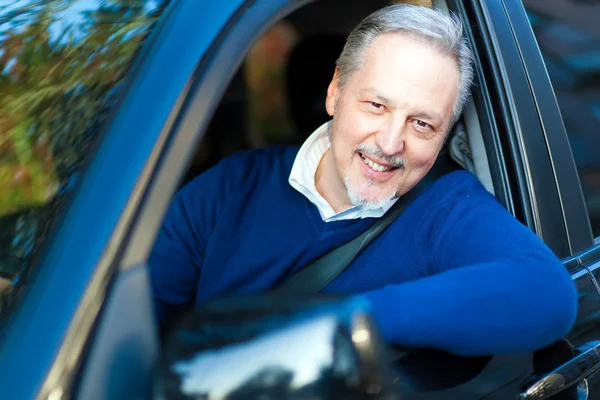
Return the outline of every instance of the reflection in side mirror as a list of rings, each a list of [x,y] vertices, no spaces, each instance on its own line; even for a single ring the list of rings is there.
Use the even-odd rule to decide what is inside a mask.
[[[393,386],[389,359],[384,345],[366,312],[364,305],[357,300],[310,300],[288,297],[262,296],[258,297],[230,299],[211,303],[187,317],[168,338],[156,385],[155,398],[223,400],[260,399],[268,400],[303,399],[397,399]]]

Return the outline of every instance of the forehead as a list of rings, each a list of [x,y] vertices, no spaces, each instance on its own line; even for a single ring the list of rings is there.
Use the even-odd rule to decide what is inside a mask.
[[[457,63],[449,54],[445,52],[437,45],[425,38],[415,34],[400,32],[382,34],[375,38],[371,44],[367,49],[363,57],[363,67],[367,64],[376,64],[400,66],[399,63],[406,67],[417,64],[424,61],[439,66],[458,68]],[[404,61],[412,61],[412,63],[407,63]]]
[[[455,60],[450,56],[437,49],[423,39],[401,33],[382,34],[376,39],[365,53],[361,68],[354,73],[350,80],[356,85],[355,89],[362,91],[367,87],[376,89],[382,96],[392,101],[406,101],[406,97],[413,97],[415,101],[420,100],[429,100],[438,103],[453,103],[457,94],[459,78],[458,66]]]

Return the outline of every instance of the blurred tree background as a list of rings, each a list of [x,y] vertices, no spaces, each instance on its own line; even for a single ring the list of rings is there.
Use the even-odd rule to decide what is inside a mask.
[[[0,188],[0,278],[4,277],[4,286],[10,286],[26,270],[70,191],[76,182],[78,173],[115,101],[117,90],[137,51],[166,5],[167,0],[16,0],[0,6]],[[0,280],[0,292],[10,292],[9,288],[4,290]]]
[[[77,167],[105,115],[104,111],[111,102],[114,89],[146,34],[148,27],[162,10],[158,7],[146,13],[146,1],[138,0],[106,1],[89,10],[82,11],[73,23],[62,20],[80,0],[55,0],[51,1],[16,1],[0,9],[0,143],[0,184],[4,191],[0,199],[0,216],[25,207],[44,204],[61,190],[61,184],[69,180],[73,169]]]

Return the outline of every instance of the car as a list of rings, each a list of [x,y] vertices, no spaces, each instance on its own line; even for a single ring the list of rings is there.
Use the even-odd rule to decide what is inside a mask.
[[[146,263],[171,197],[181,185],[225,156],[241,150],[276,144],[298,144],[323,116],[318,107],[333,69],[332,55],[358,20],[390,1],[376,0],[233,0],[222,2],[202,0],[56,1],[16,1],[0,8],[0,180],[3,189],[0,198],[0,388],[5,399],[123,399],[161,397],[168,375],[157,376],[157,365],[169,359],[177,342],[161,341],[154,317]],[[412,356],[413,365],[394,383],[391,398],[430,399],[525,399],[600,398],[600,184],[600,66],[598,62],[600,9],[594,1],[546,0],[406,0],[410,3],[456,12],[465,22],[467,36],[476,56],[476,82],[471,99],[434,168],[434,174],[460,168],[469,169],[509,212],[538,235],[564,263],[579,291],[578,319],[567,337],[534,353],[493,355],[477,360],[406,348],[401,359]],[[298,299],[284,311],[295,315],[303,310],[313,317],[282,326],[278,338],[300,331],[293,344],[317,343],[339,332],[314,306],[360,313],[360,307],[308,297]],[[289,383],[287,371],[262,370],[249,359],[232,358],[224,367],[234,375],[235,360],[255,367],[257,374],[228,398],[278,398],[260,392],[273,375]],[[377,398],[378,390],[343,392],[338,383],[309,395],[330,398]],[[253,303],[247,300],[231,300],[218,317],[229,318]],[[440,382],[475,364],[475,371],[431,391],[423,381]],[[378,350],[381,358],[369,364],[358,356],[357,364],[383,369],[388,351]],[[204,326],[196,321],[215,322],[206,310],[185,326]],[[232,325],[252,332],[253,321],[232,319]],[[287,352],[282,340],[268,341],[271,351]],[[259,302],[262,315],[275,315],[282,311]],[[360,337],[377,332],[366,319]]]

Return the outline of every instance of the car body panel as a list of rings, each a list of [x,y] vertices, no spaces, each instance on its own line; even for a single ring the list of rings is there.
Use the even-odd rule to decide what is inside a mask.
[[[511,27],[514,33],[529,82],[530,89],[533,95],[544,133],[547,149],[551,157],[552,171],[555,176],[569,242],[570,254],[574,254],[589,248],[593,243],[593,237],[586,205],[581,188],[581,184],[565,128],[554,92],[539,49],[522,3],[514,0],[505,0],[505,8],[511,22]]]
[[[11,315],[0,342],[0,374],[3,384],[3,394],[10,398],[21,399],[49,396],[53,390],[64,391],[62,381],[72,374],[73,363],[78,358],[101,304],[131,219],[144,192],[146,182],[139,184],[156,145],[161,145],[160,136],[165,135],[189,82],[189,78],[200,60],[222,28],[241,2],[217,3],[197,0],[173,2],[136,67],[131,70],[131,81],[119,108],[108,125],[101,144],[77,188],[69,207],[22,299]],[[196,15],[204,15],[205,23],[197,24]],[[62,345],[76,346],[61,354]],[[70,335],[78,335],[77,341]],[[48,382],[43,390],[43,382]]]

